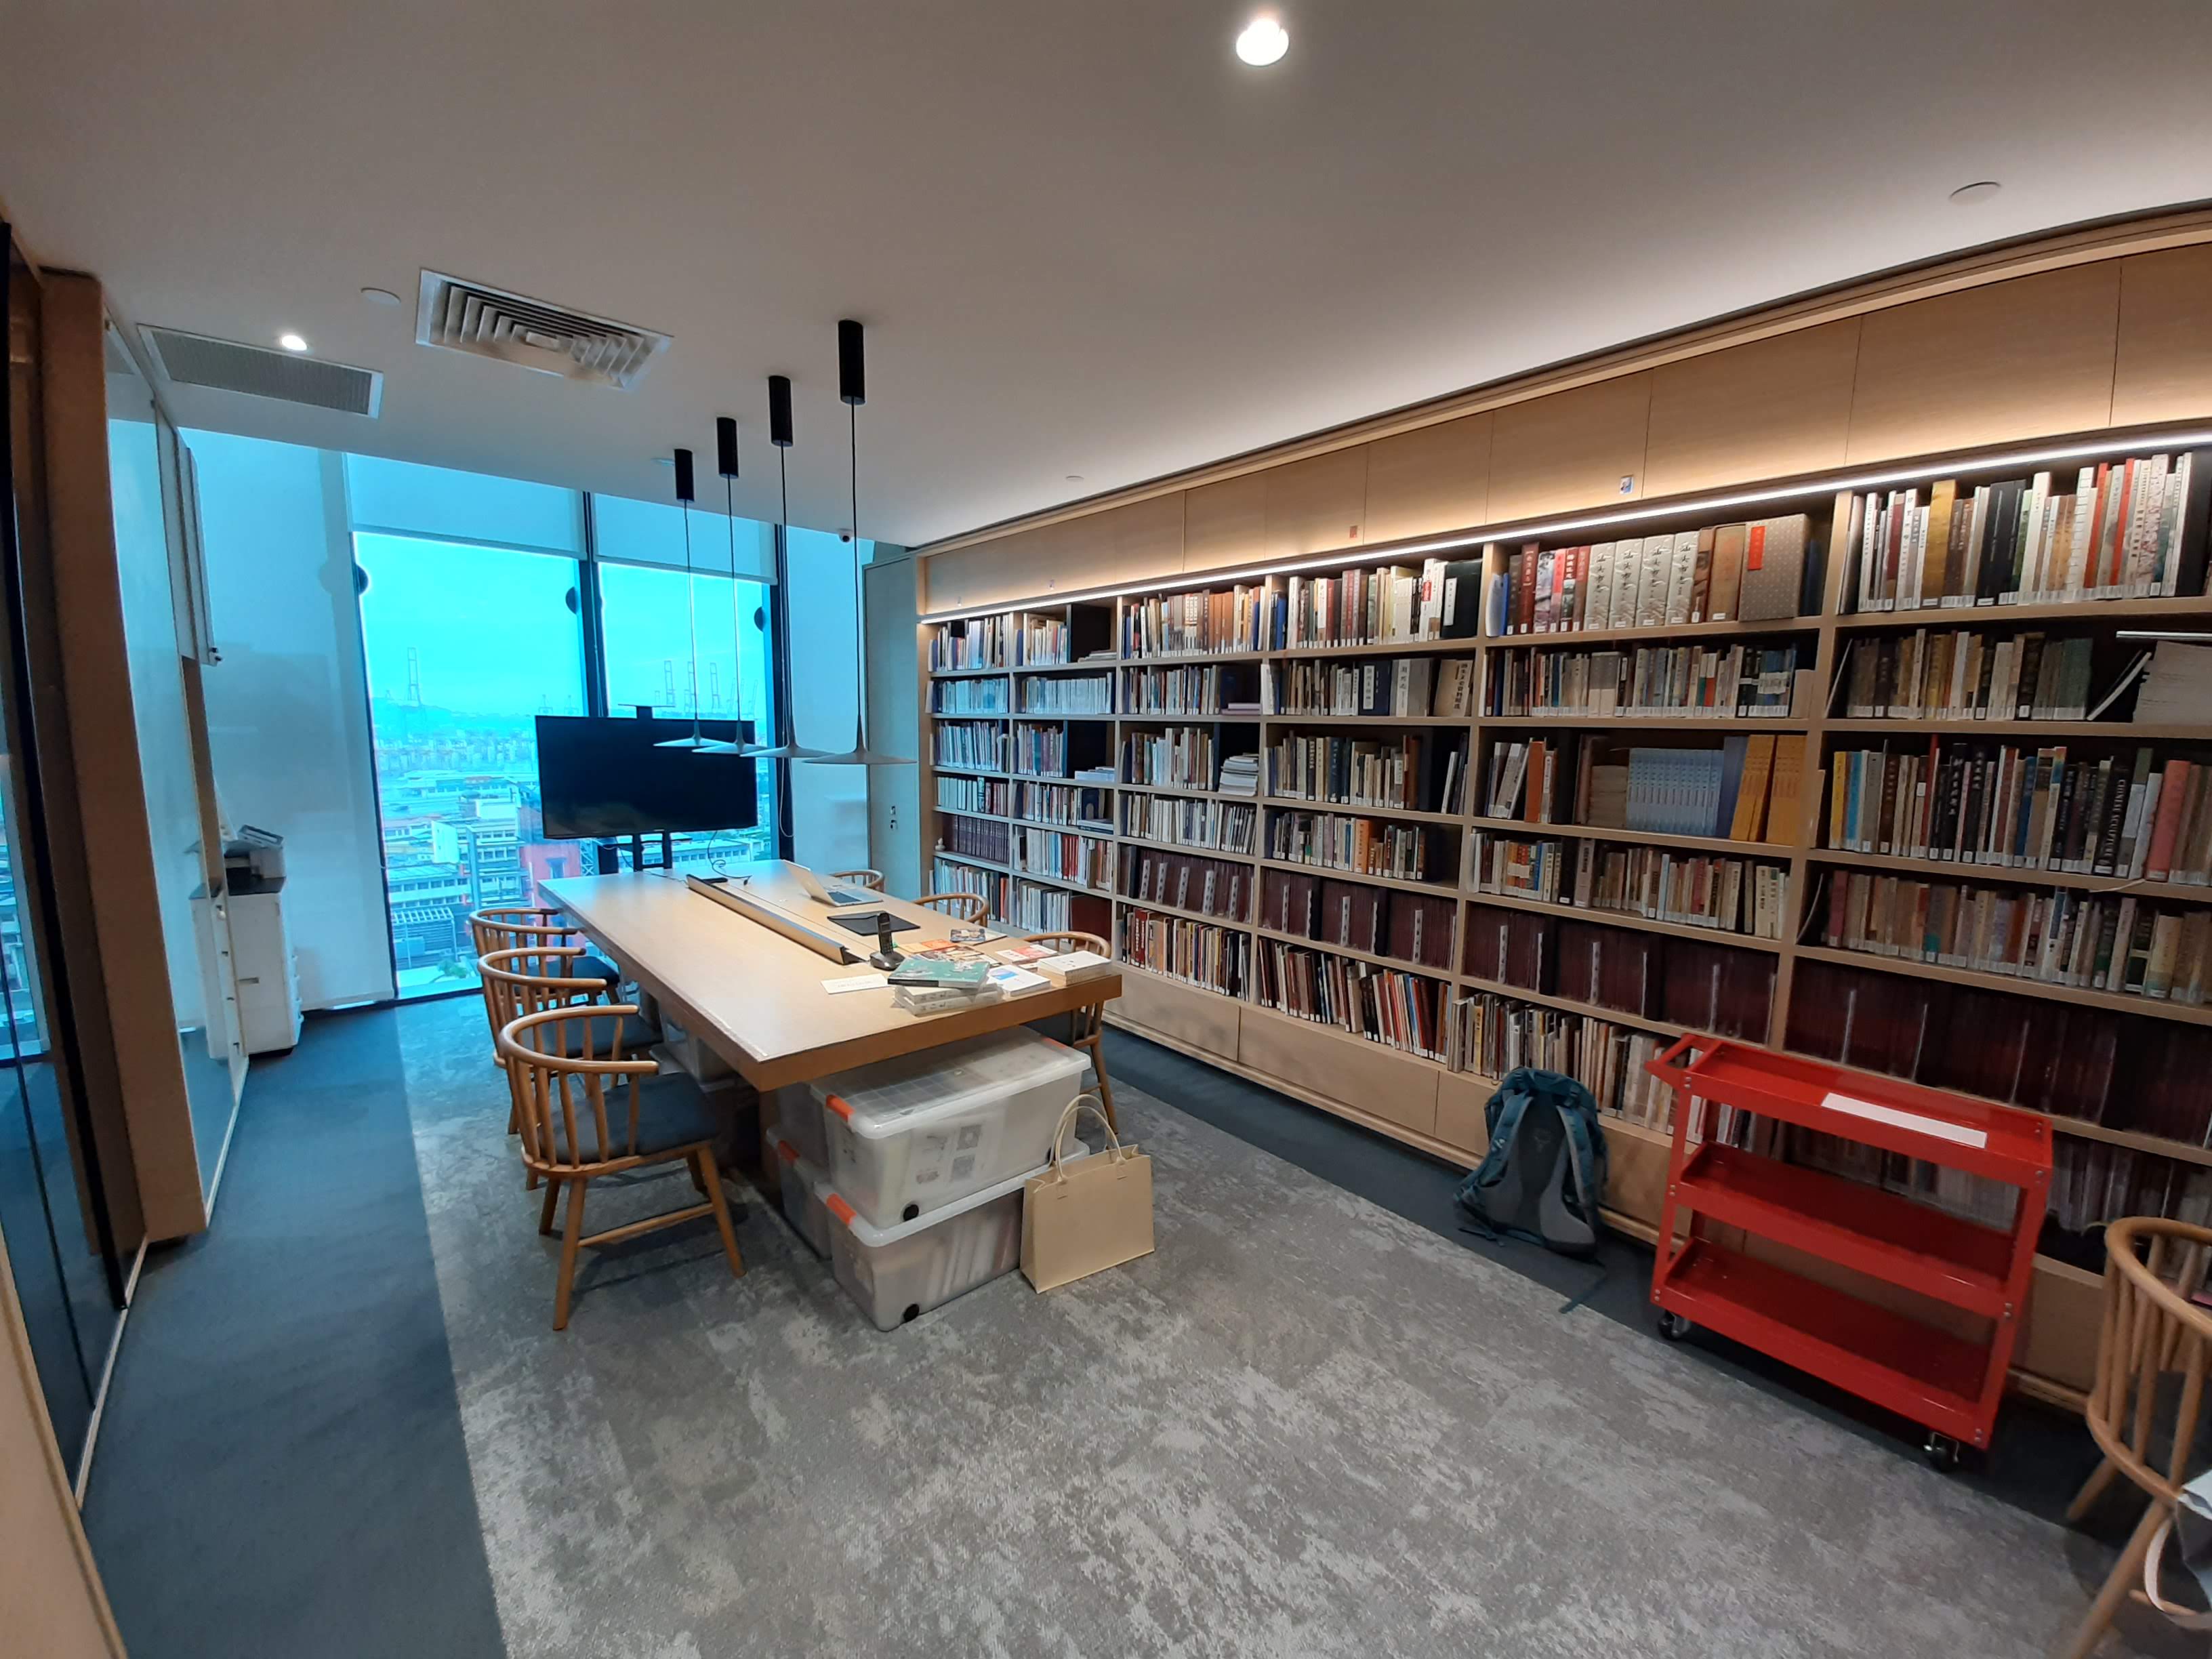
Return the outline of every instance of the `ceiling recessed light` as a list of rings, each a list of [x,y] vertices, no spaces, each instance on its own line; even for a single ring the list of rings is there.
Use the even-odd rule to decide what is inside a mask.
[[[1290,40],[1286,31],[1274,15],[1264,12],[1255,16],[1236,39],[1235,46],[1237,57],[1249,66],[1263,67],[1274,64],[1285,56]]]
[[[361,296],[367,301],[381,307],[396,307],[403,302],[397,293],[377,287],[363,287],[360,291]]]
[[[295,332],[286,332],[278,337],[278,343],[284,349],[296,353],[306,352],[308,349],[308,343],[304,337]]]
[[[1073,483],[1079,483],[1085,481],[1085,475],[1076,474],[1065,475],[1065,481]]]
[[[2002,186],[1997,181],[1984,180],[1968,184],[1952,191],[1948,198],[1954,204],[1972,205],[1988,200],[1998,193]]]

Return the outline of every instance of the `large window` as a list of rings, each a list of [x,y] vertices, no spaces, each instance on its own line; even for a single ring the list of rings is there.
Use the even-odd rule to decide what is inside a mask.
[[[577,560],[562,556],[367,532],[355,538],[392,947],[399,995],[408,997],[474,985],[477,973],[466,916],[477,908],[535,904],[539,879],[582,872],[580,848],[544,839],[538,789],[535,717],[586,713]]]

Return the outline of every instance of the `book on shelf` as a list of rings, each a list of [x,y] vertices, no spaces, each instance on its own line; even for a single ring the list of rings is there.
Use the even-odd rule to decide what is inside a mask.
[[[1120,919],[1120,960],[1153,973],[1233,997],[1243,996],[1250,963],[1250,936],[1230,928],[1133,908],[1124,909]]]
[[[1628,746],[1595,733],[1494,743],[1489,758],[1486,815],[1492,818],[1790,844],[1799,821],[1804,737],[1801,734],[1731,733],[1717,746]]]
[[[1972,486],[1947,479],[1923,487],[1869,492],[1854,498],[1848,540],[1851,563],[1842,588],[1847,605],[1860,612],[2130,598],[2196,596],[2204,589],[2208,522],[2212,520],[2212,450],[2130,458]]]
[[[1254,796],[1257,793],[1260,777],[1260,757],[1255,751],[1244,751],[1226,756],[1223,760],[1216,786],[1219,793],[1231,795]]]
[[[1874,872],[1829,871],[1821,939],[1827,946],[2057,985],[2201,1006],[2212,951],[2212,908],[2163,907],[2135,894],[2091,894],[2074,889],[2019,890]]]
[[[1586,910],[1613,913],[1770,939],[1780,939],[1786,914],[1787,866],[1729,856],[1579,840],[1571,842],[1477,830],[1469,839],[1468,888],[1474,891],[1536,899]]]
[[[1427,716],[1431,711],[1435,659],[1423,658],[1366,659],[1346,662],[1284,662],[1267,665],[1273,695],[1273,714],[1340,716]]]
[[[2135,707],[2133,720],[2148,724],[2197,725],[2212,727],[2212,644],[2197,644],[2169,639],[2155,641]]]
[[[1448,851],[1444,831],[1429,826],[1395,823],[1347,814],[1279,810],[1269,813],[1267,857],[1285,861],[1413,881],[1430,879],[1449,866],[1455,855]]]
[[[2007,720],[2027,719],[2076,720],[2087,719],[2094,686],[2095,641],[2086,636],[2057,639],[2039,630],[2002,636],[1963,629],[1933,630],[1923,627],[1907,634],[1850,640],[1841,676],[1846,689],[1843,710],[1847,717]]]
[[[1419,565],[1396,564],[1321,575],[1287,576],[1271,597],[1268,641],[1271,649],[1289,650],[1442,638],[1448,605],[1456,614],[1457,592],[1445,561],[1430,559]]]
[[[1005,668],[1008,664],[1012,618],[1005,614],[939,624],[931,634],[930,665],[933,672],[954,673]]]
[[[1270,595],[1266,583],[1239,583],[1224,589],[1150,596],[1124,601],[1121,617],[1121,654],[1125,659],[1256,651],[1266,647]]]
[[[1249,866],[1239,862],[1138,845],[1122,846],[1120,895],[1125,899],[1158,904],[1239,923],[1247,920],[1250,908],[1253,871]]]
[[[1457,812],[1468,744],[1468,735],[1437,732],[1354,738],[1340,734],[1315,735],[1285,733],[1271,746],[1265,757],[1267,795],[1316,803],[1448,813]]]
[[[1624,929],[1575,912],[1537,913],[1485,906],[1477,896],[1470,902],[1463,921],[1462,966],[1468,976],[1542,996],[1556,996],[1638,1018],[1664,1020],[1686,1028],[1765,1042],[1777,972],[1775,956],[1701,938]]]
[[[1810,518],[1802,514],[1563,548],[1531,542],[1516,549],[1486,548],[1482,632],[1487,636],[1690,625],[1709,622],[1790,620],[1816,610],[1818,559],[1808,557],[1813,548]]]
[[[1476,992],[1459,1000],[1453,1008],[1450,1063],[1455,1069],[1498,1079],[1519,1066],[1534,1066],[1573,1077],[1588,1089],[1601,1112],[1663,1132],[1672,1129],[1674,1091],[1644,1069],[1668,1046],[1668,1038],[1623,1027],[1599,1018],[1542,1007],[1495,993]]]
[[[1354,881],[1270,868],[1263,872],[1260,917],[1261,925],[1276,931],[1449,972],[1451,965],[1455,901],[1449,896],[1428,896],[1376,887]]]
[[[1787,718],[1793,711],[1801,656],[1796,643],[1770,647],[1738,642],[1723,646],[1650,646],[1580,652],[1542,649],[1492,651],[1487,662],[1481,713],[1498,719],[1561,714],[1633,718]]]
[[[1335,1027],[1387,1047],[1440,1060],[1445,1058],[1445,984],[1435,979],[1264,939],[1258,953],[1258,988],[1260,1003],[1298,1019]]]

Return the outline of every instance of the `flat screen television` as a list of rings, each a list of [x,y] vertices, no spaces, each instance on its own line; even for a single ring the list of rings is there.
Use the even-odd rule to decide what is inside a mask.
[[[752,827],[757,821],[757,763],[750,758],[656,747],[662,740],[691,734],[691,720],[538,715],[536,723],[540,798],[545,837],[555,840],[590,839],[676,832],[710,832]],[[752,723],[708,719],[698,723],[701,735],[715,740],[752,739]]]

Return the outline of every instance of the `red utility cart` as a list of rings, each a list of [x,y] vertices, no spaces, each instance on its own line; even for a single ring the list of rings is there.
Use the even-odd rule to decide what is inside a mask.
[[[1986,1449],[2019,1330],[2051,1172],[2051,1126],[2039,1115],[1725,1039],[1686,1036],[1646,1067],[1676,1091],[1674,1140],[1652,1289],[1663,1335],[1678,1339],[1693,1322],[1783,1360],[1924,1425],[1931,1462],[1954,1464],[1960,1442]],[[1990,1226],[1872,1183],[1723,1144],[1714,1127],[1725,1107],[2007,1184],[2020,1190],[2009,1228]],[[1780,1265],[1750,1240],[1776,1243],[1979,1316],[1990,1332],[1984,1340],[1960,1336]]]

